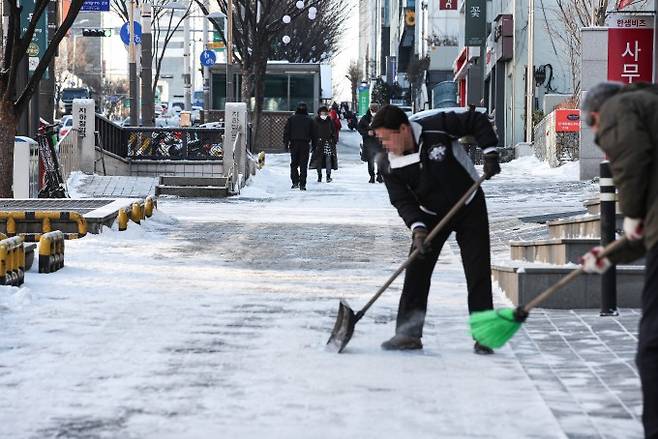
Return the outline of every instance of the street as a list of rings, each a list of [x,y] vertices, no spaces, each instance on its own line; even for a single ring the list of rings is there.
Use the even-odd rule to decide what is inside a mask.
[[[309,173],[307,193],[290,189],[288,154],[267,155],[266,165],[238,197],[216,200],[161,198],[154,217],[121,233],[115,229],[66,243],[66,267],[48,276],[31,268],[23,288],[0,287],[0,438],[206,438],[333,438],[347,435],[359,438],[487,438],[642,437],[639,381],[633,358],[636,346],[638,311],[622,309],[619,317],[600,318],[596,311],[537,311],[511,343],[492,356],[474,356],[467,324],[466,287],[458,249],[453,237],[444,248],[434,274],[421,353],[382,352],[379,344],[393,335],[401,280],[396,281],[358,324],[352,341],[342,355],[324,350],[342,297],[359,310],[406,257],[410,234],[390,204],[384,184],[368,184],[367,166],[358,159],[359,134],[342,131],[333,183],[316,183],[313,169]],[[577,167],[551,168],[529,157],[503,165],[502,173],[484,185],[490,213],[494,259],[509,258],[508,240],[540,236],[544,229],[519,217],[582,210],[582,201],[596,194],[596,184],[577,181]],[[510,306],[498,290],[497,306]]]

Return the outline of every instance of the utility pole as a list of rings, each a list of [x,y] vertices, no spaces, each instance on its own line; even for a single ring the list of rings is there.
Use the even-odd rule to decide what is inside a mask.
[[[191,80],[190,57],[190,37],[189,14],[184,17],[184,64],[184,72],[183,76],[184,84],[184,105],[186,111],[191,111]]]
[[[226,88],[227,86],[226,95],[226,102],[234,102],[232,74],[233,52],[233,0],[227,0],[227,28],[226,33],[227,37],[226,58]]]
[[[142,54],[141,77],[142,98],[141,102],[142,114],[142,122],[143,126],[154,126],[154,99],[152,85],[152,5],[147,1],[142,3],[142,26],[143,30],[142,39]]]
[[[129,91],[130,113],[130,126],[138,126],[138,112],[136,96],[137,96],[137,79],[136,56],[135,36],[134,19],[134,0],[130,0],[129,5],[129,22],[128,26],[129,32]]]
[[[526,137],[526,142],[531,143],[533,135],[533,128],[534,92],[534,0],[528,0],[528,54],[526,78]]]
[[[204,64],[203,69],[203,123],[209,123],[210,107],[210,68]],[[203,31],[203,50],[208,50],[209,31],[208,26],[208,18],[204,16],[202,29]],[[204,10],[209,11],[209,0],[204,0]]]

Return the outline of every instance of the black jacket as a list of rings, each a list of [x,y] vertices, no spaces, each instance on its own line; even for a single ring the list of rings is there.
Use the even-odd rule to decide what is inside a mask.
[[[357,127],[358,132],[361,134],[363,141],[363,146],[364,152],[367,156],[372,157],[381,152],[382,148],[381,144],[378,139],[374,136],[369,135],[368,132],[370,129],[370,124],[372,120],[372,116],[369,110],[360,120]]]
[[[283,138],[284,146],[288,147],[289,144],[296,141],[310,143],[313,138],[313,119],[308,114],[302,113],[296,113],[289,117],[285,125]]]
[[[482,149],[497,146],[498,140],[491,124],[486,115],[475,111],[468,111],[463,113],[440,113],[414,119],[411,123],[416,141],[416,151],[402,156],[380,154],[378,159],[380,167],[384,172],[384,178],[391,202],[408,227],[418,223],[426,224],[427,215],[436,215],[438,219],[444,216],[478,178],[477,171],[462,145],[456,140],[462,136],[473,135]]]
[[[312,149],[315,149],[318,144],[325,140],[329,141],[334,145],[336,144],[337,140],[334,123],[329,116],[323,121],[318,115],[313,121],[314,128],[313,141]]]

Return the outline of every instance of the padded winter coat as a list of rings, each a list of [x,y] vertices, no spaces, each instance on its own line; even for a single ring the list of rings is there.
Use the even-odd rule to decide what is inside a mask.
[[[284,128],[283,142],[285,147],[288,148],[289,144],[293,142],[300,142],[311,143],[313,138],[313,128],[314,130],[313,119],[308,114],[302,113],[296,113],[289,117]]]
[[[366,155],[366,158],[373,158],[379,153],[383,150],[382,146],[378,139],[374,136],[370,136],[368,133],[370,124],[372,120],[372,116],[369,110],[360,120],[357,127],[358,131],[362,137],[363,141],[363,147],[364,155]]]
[[[633,84],[605,102],[599,111],[599,127],[596,138],[597,143],[609,158],[614,182],[618,190],[621,211],[626,217],[644,219],[645,234],[644,245],[645,249],[654,249],[658,243],[658,86]],[[631,260],[641,255],[627,253],[623,261]]]

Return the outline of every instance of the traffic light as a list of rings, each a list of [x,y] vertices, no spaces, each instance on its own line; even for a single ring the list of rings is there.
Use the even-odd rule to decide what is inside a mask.
[[[86,37],[106,37],[111,36],[111,30],[97,29],[86,28],[82,30],[82,35]]]

